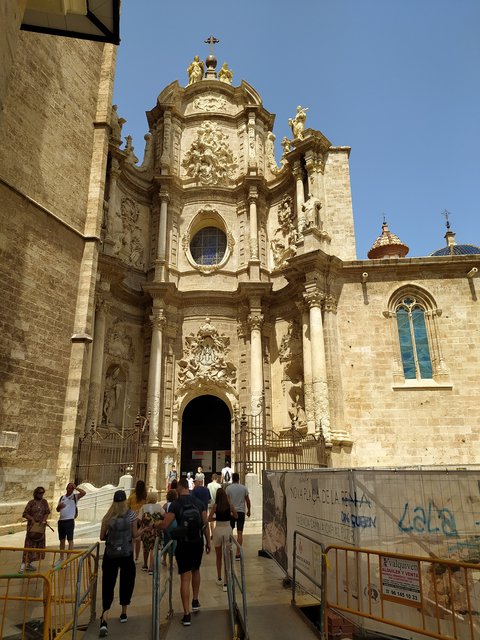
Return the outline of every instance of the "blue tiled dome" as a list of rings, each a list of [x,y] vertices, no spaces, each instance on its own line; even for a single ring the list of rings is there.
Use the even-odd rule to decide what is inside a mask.
[[[480,247],[474,245],[464,244],[455,244],[450,246],[446,246],[431,253],[430,256],[440,256],[459,255],[463,255],[480,254]]]

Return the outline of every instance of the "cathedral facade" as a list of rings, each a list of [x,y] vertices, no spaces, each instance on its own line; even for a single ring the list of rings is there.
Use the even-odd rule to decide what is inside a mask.
[[[292,431],[324,442],[325,464],[332,467],[473,464],[478,462],[480,413],[478,284],[479,249],[459,255],[453,232],[447,231],[447,254],[407,259],[407,248],[385,225],[366,260],[357,260],[349,170],[349,147],[336,145],[307,125],[306,110],[300,106],[291,120],[292,137],[282,141],[283,155],[277,164],[273,115],[264,107],[259,93],[245,81],[235,83],[227,64],[217,71],[214,56],[191,63],[186,87],[175,80],[162,91],[147,116],[144,160],[138,161],[130,137],[123,143],[121,109],[110,105],[115,59],[112,45],[77,42],[59,43],[55,62],[37,34],[23,34],[23,52],[14,62],[1,124],[4,149],[0,159],[2,203],[3,354],[0,394],[2,429],[16,444],[2,448],[3,522],[38,483],[57,493],[72,475],[78,439],[93,426],[104,433],[124,431],[141,415],[148,421],[148,486],[164,489],[166,472],[174,462],[183,474],[198,461],[210,471],[219,471],[227,459],[236,460],[235,430],[240,416],[260,416],[263,433],[281,436]],[[35,84],[39,70],[26,64],[34,49],[51,75],[50,86]],[[69,75],[69,65],[91,70],[80,84]],[[64,101],[62,117],[58,118],[60,95]]]

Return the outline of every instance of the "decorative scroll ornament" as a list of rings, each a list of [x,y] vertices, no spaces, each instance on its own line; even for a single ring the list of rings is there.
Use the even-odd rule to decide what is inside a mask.
[[[193,388],[215,386],[233,390],[236,382],[236,370],[233,364],[225,359],[229,350],[229,337],[219,334],[217,330],[210,322],[210,318],[207,317],[204,324],[200,327],[196,335],[192,334],[185,339],[184,359],[179,362],[178,384],[177,393]]]
[[[237,163],[228,143],[228,138],[214,123],[206,122],[197,130],[197,137],[194,141],[182,164],[186,171],[188,176],[195,178],[203,185],[229,185],[234,179]]]
[[[295,216],[293,210],[292,200],[290,196],[284,196],[284,197],[278,208],[278,221],[280,226],[276,229],[274,236],[270,243],[273,255],[274,263],[276,269],[284,269],[287,265],[287,260],[296,255],[297,251],[296,242],[298,241],[299,235],[296,229],[295,220]]]
[[[209,112],[216,111],[223,111],[226,106],[226,100],[220,96],[212,95],[204,95],[195,99],[193,103],[193,107],[198,110],[203,111]]]

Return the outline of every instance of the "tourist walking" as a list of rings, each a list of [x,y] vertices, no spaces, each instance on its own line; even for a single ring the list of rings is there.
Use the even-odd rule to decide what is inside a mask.
[[[24,549],[38,549],[38,551],[25,550],[22,557],[19,573],[26,571],[36,571],[37,569],[32,563],[37,560],[41,560],[45,557],[46,537],[45,533],[47,524],[47,519],[51,512],[47,500],[44,499],[45,489],[41,486],[37,486],[33,493],[33,499],[28,502],[23,512],[22,517],[27,520],[27,527],[24,545]]]
[[[184,613],[182,620],[184,626],[191,626],[191,611],[196,612],[200,609],[199,595],[200,583],[200,567],[203,555],[204,543],[203,539],[205,534],[205,552],[210,553],[210,544],[207,525],[207,513],[202,502],[189,493],[187,478],[182,478],[178,483],[178,498],[170,504],[170,509],[165,515],[164,519],[155,526],[163,530],[169,527],[175,518],[178,527],[170,534],[178,541],[175,553],[180,579],[180,592]],[[190,602],[190,592],[193,596]]]
[[[157,531],[154,525],[157,521],[161,520],[165,513],[164,507],[158,503],[158,492],[151,491],[147,495],[147,502],[141,507],[138,518],[141,529],[141,539],[143,547],[143,563],[142,570],[152,574],[153,572],[153,551],[157,535]]]
[[[135,583],[136,569],[133,557],[133,542],[139,534],[137,523],[137,514],[128,507],[126,493],[122,490],[117,490],[114,495],[113,502],[102,520],[100,535],[100,540],[105,541],[105,548],[102,565],[102,612],[100,620],[100,626],[99,637],[105,637],[108,633],[107,613],[110,609],[114,598],[114,592],[118,573],[120,570],[120,592],[119,596],[121,608],[120,623],[127,623],[127,608],[131,601]]]
[[[217,582],[218,586],[223,584],[223,590],[227,592],[227,585],[226,566],[222,580],[222,548],[223,542],[228,543],[232,532],[231,519],[237,520],[237,513],[235,508],[231,503],[225,490],[220,487],[216,493],[215,503],[211,507],[208,519],[210,523],[215,522],[215,528],[213,532],[213,545],[215,549],[216,556]]]
[[[210,495],[209,506],[210,507],[215,503],[216,493],[219,488],[221,488],[221,484],[218,481],[218,476],[215,472],[212,475],[212,480],[207,486]],[[210,528],[210,534],[211,538],[213,537],[214,523],[210,522],[209,524]]]
[[[250,518],[251,512],[251,504],[248,490],[246,486],[239,483],[239,474],[235,472],[232,475],[232,483],[227,487],[226,491],[231,503],[235,508],[237,512],[237,517],[231,520],[232,529],[237,528],[237,542],[241,547],[243,543],[243,533],[245,521],[245,515]],[[240,556],[238,553],[236,558],[240,560]]]
[[[194,488],[192,494],[202,502],[205,510],[208,514],[208,507],[210,499],[210,494],[208,490],[204,485],[204,481],[200,479],[196,478],[194,482]]]
[[[66,494],[60,497],[56,510],[59,514],[58,527],[58,534],[60,545],[60,555],[59,562],[62,562],[64,558],[64,552],[66,544],[66,540],[68,540],[68,549],[72,550],[74,546],[74,537],[75,519],[78,514],[77,504],[80,499],[85,496],[86,492],[82,489],[77,487],[74,483],[68,483],[66,487]]]
[[[141,507],[146,503],[147,499],[147,490],[145,482],[142,480],[137,480],[136,484],[135,489],[130,495],[128,499],[128,507],[137,514],[137,518],[140,520],[139,515]],[[135,562],[138,561],[140,553],[141,545],[141,541],[139,536],[135,541]]]

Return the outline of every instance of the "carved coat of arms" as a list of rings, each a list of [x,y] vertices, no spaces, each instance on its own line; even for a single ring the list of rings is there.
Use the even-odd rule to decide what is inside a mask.
[[[226,359],[229,349],[229,338],[219,334],[216,328],[210,323],[210,319],[206,318],[205,322],[199,329],[196,335],[192,334],[185,339],[185,352],[184,357],[179,363],[178,379],[179,385],[178,391],[182,391],[193,387],[214,385],[226,388],[233,389],[236,382],[236,370],[233,364]]]

